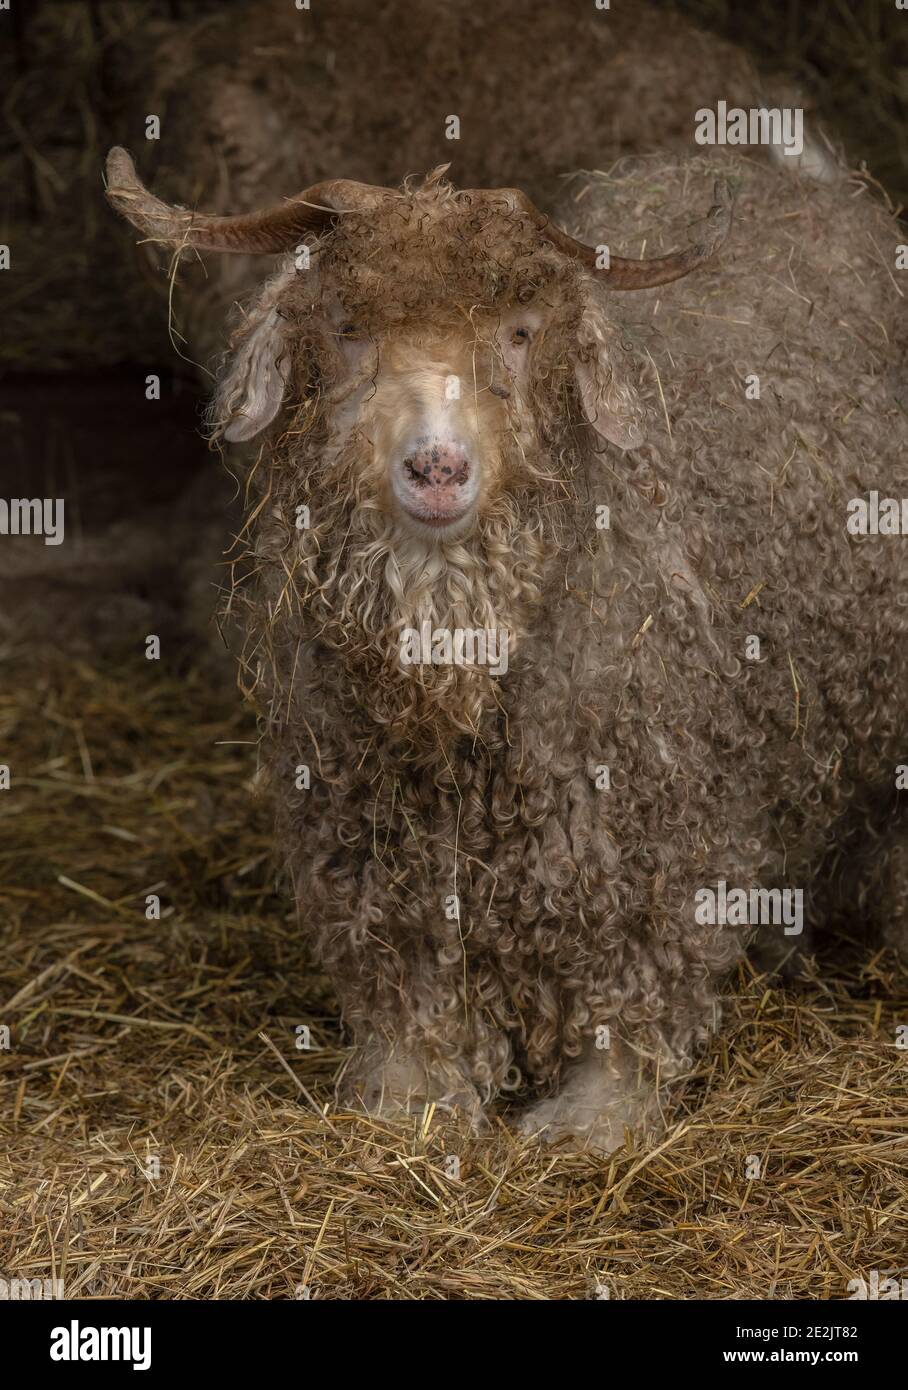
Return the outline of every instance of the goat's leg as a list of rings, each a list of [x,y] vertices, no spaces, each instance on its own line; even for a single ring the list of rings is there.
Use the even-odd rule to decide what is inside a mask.
[[[634,1053],[624,1044],[616,1041],[608,1050],[598,1050],[593,1046],[568,1070],[558,1094],[538,1102],[525,1113],[519,1124],[520,1131],[527,1136],[537,1135],[549,1142],[570,1136],[582,1147],[607,1154],[625,1142],[625,1128],[656,1127],[661,1125],[658,1088],[650,1073],[640,1067]]]
[[[482,1123],[482,1108],[478,1092],[461,1070],[451,1063],[439,1063],[428,1051],[376,1038],[357,1046],[342,1080],[342,1094],[347,1103],[371,1115],[392,1118],[421,1113],[432,1103],[442,1111],[459,1111],[475,1129]]]

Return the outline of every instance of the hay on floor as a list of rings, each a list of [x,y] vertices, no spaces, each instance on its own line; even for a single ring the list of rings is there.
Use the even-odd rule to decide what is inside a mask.
[[[275,890],[267,810],[253,797],[256,727],[233,691],[138,656],[114,668],[75,663],[32,669],[6,663],[0,685],[0,762],[11,765],[11,789],[0,793],[0,1024],[11,1029],[10,1050],[0,1052],[0,1198],[4,1277],[63,1279],[67,1296],[137,1298],[521,1299],[597,1297],[660,1299],[841,1299],[854,1277],[905,1272],[908,1162],[908,1054],[896,1046],[896,1024],[908,1022],[908,1003],[890,957],[855,953],[783,987],[743,969],[725,1030],[688,1084],[682,1117],[653,1146],[637,1140],[608,1160],[518,1140],[501,1114],[487,1135],[471,1138],[437,1112],[392,1125],[334,1109],[332,1080],[345,1058],[330,992],[306,959],[288,896]],[[160,897],[161,920],[145,917],[150,895]],[[299,1025],[311,1029],[311,1050],[297,1048]],[[747,1177],[753,1155],[763,1176]]]

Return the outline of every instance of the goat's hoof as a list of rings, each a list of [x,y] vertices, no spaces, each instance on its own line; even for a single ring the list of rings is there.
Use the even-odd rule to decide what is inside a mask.
[[[625,1145],[627,1128],[634,1129],[646,1119],[645,1107],[632,1100],[613,1102],[601,1109],[584,1104],[569,1095],[557,1095],[534,1104],[520,1119],[517,1126],[518,1132],[526,1138],[537,1138],[551,1144],[569,1140],[568,1147],[608,1155]]]

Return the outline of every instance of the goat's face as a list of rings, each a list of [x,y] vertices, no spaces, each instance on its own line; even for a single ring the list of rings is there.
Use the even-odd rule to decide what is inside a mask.
[[[541,504],[540,485],[564,498],[566,442],[585,416],[604,437],[624,448],[643,439],[634,398],[615,362],[616,337],[603,310],[606,298],[586,272],[541,236],[529,217],[509,207],[478,207],[465,197],[445,186],[388,198],[387,204],[341,221],[308,266],[288,261],[251,309],[215,405],[215,418],[228,440],[248,440],[285,409],[282,453],[311,476],[315,451],[322,482],[330,491],[342,475],[349,501],[364,506],[405,539],[420,538],[426,545],[462,540],[484,516],[499,515],[531,490]],[[323,469],[325,458],[341,463],[332,475]]]
[[[246,312],[213,407],[214,434],[242,442],[275,425],[260,479],[254,566],[267,594],[268,631],[284,626],[279,642],[298,653],[302,636],[342,655],[344,676],[336,695],[432,745],[447,728],[475,734],[481,712],[496,703],[487,663],[414,661],[402,640],[417,630],[504,632],[511,654],[531,629],[546,586],[560,587],[588,520],[588,501],[577,484],[588,467],[590,430],[622,449],[642,442],[641,413],[612,318],[610,290],[647,288],[677,278],[710,257],[729,228],[726,199],[711,210],[712,224],[693,248],[649,263],[611,259],[600,277],[597,252],[554,227],[518,189],[457,191],[434,174],[423,187],[393,192],[340,181],[323,184],[279,206],[239,217],[217,217],[169,207],[144,189],[126,152],[116,148],[108,159],[109,197],[147,236],[181,248],[290,254]],[[311,234],[319,234],[317,249],[303,245]]]
[[[530,392],[531,362],[541,346],[547,320],[542,311],[519,306],[496,313],[480,313],[378,332],[346,318],[340,306],[331,317],[336,323],[337,372],[333,393],[337,405],[331,427],[335,445],[355,435],[372,459],[367,469],[382,509],[415,534],[450,539],[466,533],[514,475],[514,454],[533,449],[535,434]]]
[[[213,407],[214,431],[232,441],[252,439],[286,409],[287,425],[275,443],[275,460],[288,461],[324,485],[333,462],[342,481],[333,496],[428,543],[460,539],[484,516],[526,510],[527,494],[547,487],[562,498],[571,494],[566,475],[580,414],[608,442],[624,449],[642,442],[640,411],[618,359],[618,340],[605,309],[608,290],[649,288],[679,278],[711,258],[729,230],[731,200],[720,184],[708,225],[694,246],[651,263],[605,258],[557,228],[517,189],[457,191],[436,170],[421,188],[395,192],[340,180],[321,184],[282,204],[247,215],[219,217],[167,206],[141,185],[127,151],[115,147],[107,162],[108,198],[150,239],[183,249],[292,253],[249,310]],[[324,233],[311,257],[304,238]]]

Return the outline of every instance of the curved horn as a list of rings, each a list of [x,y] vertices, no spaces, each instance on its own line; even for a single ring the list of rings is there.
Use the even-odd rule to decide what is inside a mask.
[[[388,190],[348,180],[329,180],[316,185],[284,202],[248,215],[226,216],[199,213],[164,203],[150,192],[139,179],[131,156],[121,147],[113,147],[106,160],[107,196],[112,206],[151,239],[193,249],[237,253],[277,254],[293,248],[305,234],[322,232],[339,213],[371,206]]]
[[[698,240],[687,249],[649,260],[639,260],[611,257],[609,269],[597,267],[597,249],[579,241],[553,224],[520,189],[501,190],[512,198],[516,206],[536,221],[543,236],[564,253],[580,261],[605,281],[607,288],[615,290],[631,290],[655,287],[681,278],[705,263],[716,254],[730,232],[732,217],[732,199],[728,183],[723,180],[715,182],[714,203],[707,214]]]

